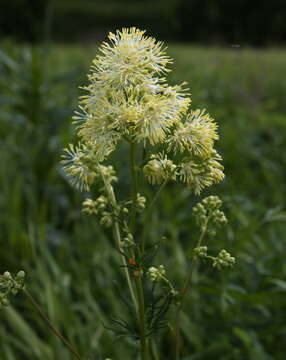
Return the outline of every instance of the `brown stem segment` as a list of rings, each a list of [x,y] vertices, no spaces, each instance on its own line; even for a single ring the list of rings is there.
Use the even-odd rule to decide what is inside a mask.
[[[79,360],[83,360],[82,358],[74,348],[68,341],[52,324],[45,313],[42,310],[29,292],[25,289],[23,289],[23,291],[25,295],[36,311],[39,315],[44,321],[49,328],[64,344],[70,351],[74,356],[75,358]]]

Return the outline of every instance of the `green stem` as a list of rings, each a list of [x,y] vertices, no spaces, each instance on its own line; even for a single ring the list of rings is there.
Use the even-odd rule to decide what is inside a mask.
[[[138,303],[138,320],[140,332],[140,346],[141,360],[148,360],[148,353],[146,332],[145,323],[145,307],[144,292],[140,270],[135,274],[135,283],[137,295]],[[130,162],[132,193],[132,208],[130,224],[130,229],[133,234],[135,232],[136,220],[137,195],[138,191],[137,171],[136,166],[136,143],[130,143]],[[139,253],[140,256],[140,250]]]
[[[136,310],[138,309],[138,305],[136,297],[134,293],[134,292],[130,276],[126,260],[125,256],[122,255],[121,239],[119,226],[117,221],[115,221],[113,226],[114,228],[114,236],[117,243],[118,248],[121,254],[121,259],[124,266],[124,270],[130,293],[132,300]]]
[[[169,180],[170,179],[166,179],[160,186],[154,197],[147,210],[146,218],[147,217],[148,219],[151,214],[151,211],[153,208],[161,193],[165,187]]]
[[[136,276],[135,277],[135,281],[138,298],[139,307],[138,312],[138,319],[140,331],[140,346],[141,360],[148,360],[147,340],[146,336],[145,321],[145,308],[144,293],[142,283],[141,276],[140,274]]]
[[[176,305],[176,317],[175,334],[176,338],[175,343],[175,359],[178,360],[180,359],[180,324],[181,312],[183,304],[183,301],[191,285],[192,279],[193,274],[197,264],[198,260],[196,257],[192,262],[190,271],[183,287],[183,288],[178,297],[178,301]],[[196,247],[200,247],[202,243],[202,241],[205,235],[207,227],[208,219],[206,221],[204,230],[201,233],[197,243]]]
[[[78,360],[82,360],[81,356],[78,353],[68,341],[52,324],[46,315],[41,309],[30,293],[25,289],[23,289],[23,292],[27,298],[39,315],[45,322],[50,329],[65,345]]]
[[[136,297],[133,288],[129,272],[128,267],[125,256],[123,254],[123,250],[121,244],[121,236],[120,231],[119,224],[116,218],[115,218],[113,222],[113,232],[117,247],[120,252],[121,256],[121,261],[122,261],[127,282],[131,297],[136,310],[138,310],[138,305]],[[117,207],[117,201],[114,192],[113,188],[110,183],[107,182],[99,166],[99,171],[101,174],[102,179],[105,187],[106,192],[110,202],[114,209],[118,208]]]
[[[150,217],[152,213],[152,210],[161,193],[167,184],[169,180],[167,179],[161,184],[152,201],[147,209],[144,221],[144,225],[142,237],[141,242],[141,252],[144,253],[145,249],[145,245],[146,241],[147,231],[149,224]]]
[[[154,360],[160,360],[160,358],[158,352],[157,345],[153,339],[151,339],[150,342],[150,346],[151,350]]]
[[[136,224],[137,197],[138,187],[137,173],[136,164],[136,144],[131,142],[130,147],[130,157],[131,171],[132,191],[132,210],[131,214],[130,227],[131,233],[134,233],[135,228]]]
[[[186,280],[183,288],[179,296],[179,301],[182,305],[183,298],[184,299],[189,288],[191,284],[193,273],[195,269],[198,260],[196,257],[192,262],[190,271]],[[197,243],[196,248],[201,246],[202,241],[204,237],[206,231],[206,227],[205,230],[201,232],[199,239]]]
[[[181,305],[182,304],[178,303],[176,309],[176,314],[175,331],[175,359],[178,360],[180,359],[180,319],[181,309]]]

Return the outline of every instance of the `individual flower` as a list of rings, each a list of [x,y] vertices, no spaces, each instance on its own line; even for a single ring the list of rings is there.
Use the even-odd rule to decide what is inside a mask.
[[[82,212],[89,214],[88,215],[96,214],[98,213],[97,206],[97,202],[91,199],[86,199],[85,201],[84,199],[83,205]]]
[[[203,157],[207,157],[211,153],[214,144],[214,140],[218,139],[217,129],[217,125],[211,117],[203,110],[192,111],[187,117],[186,121],[178,123],[172,135],[168,139],[168,145],[169,151],[173,150],[180,153],[187,152],[197,156]]]
[[[224,179],[223,167],[219,161],[221,160],[221,156],[213,149],[209,157],[205,159],[195,158],[190,160],[188,159],[182,161],[178,167],[178,174],[181,180],[186,183],[193,192],[198,195],[204,188],[212,185],[218,183]]]
[[[151,160],[144,166],[143,170],[144,174],[148,180],[151,184],[160,184],[164,182],[166,180],[174,180],[176,177],[176,166],[173,162],[173,161],[167,158],[167,156],[162,153],[160,153],[155,155],[151,155]]]
[[[104,211],[103,210],[100,221],[100,225],[107,228],[111,227],[113,222],[112,215],[110,212]]]
[[[63,167],[70,179],[71,184],[75,186],[80,190],[89,190],[90,186],[94,181],[97,175],[95,169],[95,162],[93,157],[93,153],[87,145],[79,143],[77,147],[72,144],[68,145],[70,146],[64,150],[64,154],[62,156],[62,161]]]
[[[179,120],[181,115],[184,114],[189,103],[188,99],[184,99],[175,87],[173,88],[169,87],[168,93],[165,93],[165,88],[161,94],[149,95],[144,96],[143,116],[139,118],[136,124],[134,133],[136,141],[140,142],[142,139],[145,144],[147,141],[152,145],[164,142],[165,139],[170,130]]]

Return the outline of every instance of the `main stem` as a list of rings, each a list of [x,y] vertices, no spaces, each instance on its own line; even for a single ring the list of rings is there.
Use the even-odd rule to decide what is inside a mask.
[[[132,193],[132,209],[130,223],[130,229],[133,234],[135,229],[136,223],[137,198],[138,184],[137,178],[136,159],[136,144],[131,142],[130,147],[130,155],[131,173]]]
[[[23,292],[29,301],[35,309],[39,315],[44,321],[50,329],[65,345],[75,357],[76,359],[81,360],[83,359],[81,357],[78,353],[63,335],[55,328],[46,315],[41,309],[40,307],[29,292],[27,291],[29,290],[24,289]]]
[[[121,243],[121,237],[119,225],[117,220],[115,219],[114,218],[113,225],[113,232],[117,247],[121,254],[121,258],[124,268],[124,270],[128,286],[133,303],[137,312],[138,306],[136,296],[135,296],[130,276],[125,256],[123,254]],[[118,208],[117,207],[117,201],[114,192],[113,188],[110,183],[107,182],[99,167],[99,171],[100,171],[106,192],[109,199],[114,209]]]
[[[192,278],[195,268],[199,259],[195,258],[192,263],[191,266],[188,276],[186,280],[183,288],[179,295],[177,304],[176,315],[176,326],[175,333],[176,339],[175,344],[176,342],[175,349],[175,359],[178,360],[180,359],[180,326],[181,310],[183,305],[183,301],[191,285]],[[208,219],[207,218],[205,226],[205,230],[201,232],[198,242],[196,246],[197,247],[201,246],[202,241],[205,235],[207,226]]]
[[[148,360],[148,353],[146,333],[145,322],[145,307],[144,292],[141,275],[141,271],[138,271],[135,276],[135,282],[138,301],[138,320],[140,332],[140,346],[141,360]],[[137,175],[136,162],[136,144],[131,142],[130,147],[130,165],[131,171],[132,193],[132,208],[130,224],[130,229],[133,234],[135,232],[136,218],[137,199],[138,187]]]
[[[140,346],[141,360],[148,360],[147,340],[146,336],[145,321],[145,309],[144,292],[142,284],[141,275],[140,273],[139,275],[135,277],[135,281],[137,294],[138,298],[138,319],[140,330]]]

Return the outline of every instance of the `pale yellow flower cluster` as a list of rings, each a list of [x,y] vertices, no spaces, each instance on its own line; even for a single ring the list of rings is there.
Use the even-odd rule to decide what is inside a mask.
[[[165,181],[179,179],[186,183],[195,193],[199,193],[203,188],[223,180],[223,166],[219,163],[221,159],[214,149],[214,141],[218,139],[216,122],[204,111],[197,110],[188,112],[190,101],[183,85],[169,86],[164,76],[168,72],[167,65],[172,61],[166,54],[162,44],[153,38],[145,36],[145,32],[135,28],[131,28],[109,34],[110,43],[103,43],[100,49],[101,54],[95,58],[89,77],[89,85],[83,88],[89,93],[82,97],[80,109],[74,118],[80,140],[80,145],[67,150],[63,160],[67,173],[73,178],[72,182],[81,189],[88,189],[95,177],[96,167],[105,160],[118,144],[122,140],[139,144],[146,148],[146,152],[150,157],[146,159],[143,171],[147,179],[153,184],[158,184]]]

